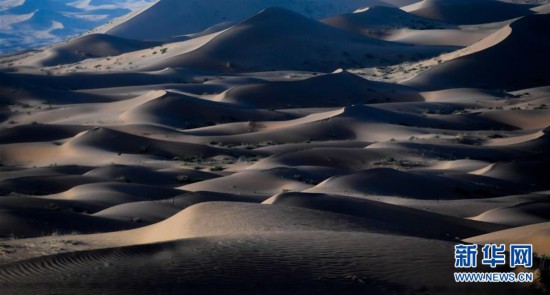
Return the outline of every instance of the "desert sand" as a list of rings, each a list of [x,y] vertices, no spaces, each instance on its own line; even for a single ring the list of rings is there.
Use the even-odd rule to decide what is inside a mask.
[[[0,57],[0,294],[542,294],[547,291],[548,273],[540,262],[550,254],[550,33],[550,12],[545,1],[439,0],[254,1],[185,1],[161,0],[79,37],[43,49]],[[519,284],[455,284],[454,245],[462,243],[530,243],[535,250],[534,282]],[[507,266],[481,267],[477,271],[511,271]]]

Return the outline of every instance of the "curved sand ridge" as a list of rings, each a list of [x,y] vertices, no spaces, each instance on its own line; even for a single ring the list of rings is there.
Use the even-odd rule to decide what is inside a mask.
[[[287,207],[274,207],[265,205],[235,202],[208,202],[194,205],[167,219],[156,224],[133,230],[91,235],[71,236],[69,240],[76,241],[75,246],[85,243],[87,248],[105,248],[110,247],[152,243],[197,237],[232,235],[250,235],[268,232],[284,232],[326,230],[333,231],[366,231],[370,226],[363,220],[359,218],[313,210]],[[28,239],[26,244],[30,246],[27,250],[30,255],[35,255],[41,252],[43,247],[48,247],[47,243],[37,244]],[[47,241],[55,241],[57,237],[48,237]],[[261,221],[255,219],[262,216]]]
[[[483,40],[473,46],[475,53],[459,57],[431,69],[410,80],[406,84],[425,89],[440,89],[452,84],[455,87],[501,88],[506,89],[522,89],[545,85],[550,78],[545,53],[550,45],[549,36],[543,28],[550,24],[550,15],[533,15],[524,17],[512,23],[509,28],[505,28],[490,37],[490,45]],[[481,80],[475,77],[485,77]]]
[[[403,8],[406,11],[415,15],[440,21],[459,24],[472,24],[487,23],[507,20],[531,14],[530,8],[534,6],[528,5],[523,5],[507,3],[501,1],[491,0],[425,0]],[[490,10],[492,13],[485,13]]]

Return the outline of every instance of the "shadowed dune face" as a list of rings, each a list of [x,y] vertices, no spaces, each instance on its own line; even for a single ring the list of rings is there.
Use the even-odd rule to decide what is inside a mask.
[[[415,15],[444,22],[458,24],[476,24],[503,21],[527,15],[532,14],[531,5],[522,5],[507,3],[502,1],[488,0],[425,0],[404,9]],[[492,13],[487,13],[489,11]]]
[[[0,58],[0,294],[52,293],[154,294],[541,294],[545,287],[543,255],[550,255],[550,179],[547,172],[550,161],[550,96],[548,18],[546,6],[523,5],[518,1],[429,0],[263,1],[188,1],[160,0],[141,12],[131,14],[87,35],[40,50]],[[527,270],[544,278],[531,284],[455,284],[453,252],[457,243],[533,243],[535,266]],[[477,272],[511,271],[507,265],[493,269],[480,263]],[[106,1],[91,1],[99,5],[112,5]]]
[[[550,35],[547,30],[543,29],[550,25],[550,15],[546,14],[529,16],[519,19],[497,33],[506,36],[497,43],[482,50],[450,61],[435,67],[412,80],[409,84],[419,88],[436,89],[446,88],[451,85],[458,87],[470,87],[492,89],[498,89],[517,90],[548,85],[550,78],[548,59],[545,54],[550,48]]]

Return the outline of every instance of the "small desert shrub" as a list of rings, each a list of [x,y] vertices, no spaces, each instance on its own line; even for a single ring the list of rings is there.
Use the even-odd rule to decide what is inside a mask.
[[[272,141],[269,140],[269,141],[260,142],[259,145],[262,146],[267,146],[276,145],[276,143]]]
[[[122,176],[121,177],[117,177],[113,179],[117,182],[125,183],[129,183],[131,182],[129,178]]]
[[[175,177],[178,182],[189,184],[190,183],[194,183],[199,182],[204,180],[200,178],[194,178],[188,175],[179,175]]]
[[[212,167],[211,166],[210,171],[216,172],[214,171],[222,171],[226,169],[222,166],[218,165]]]
[[[494,139],[499,138],[506,138],[506,136],[502,134],[500,134],[494,133],[496,134],[489,135],[488,138]]]

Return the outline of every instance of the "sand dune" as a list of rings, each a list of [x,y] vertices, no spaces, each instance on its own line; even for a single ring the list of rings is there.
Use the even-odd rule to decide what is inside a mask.
[[[94,216],[98,216],[118,220],[139,222],[141,226],[156,223],[172,217],[184,209],[200,203],[219,201],[230,202],[245,202],[256,203],[262,200],[254,196],[234,195],[227,193],[221,193],[200,191],[198,192],[186,192],[181,194],[164,200],[144,201],[125,203],[107,208],[94,214]]]
[[[489,168],[479,172],[483,175],[501,179],[505,179],[512,182],[517,181],[517,182],[528,183],[532,186],[536,186],[541,183],[547,178],[545,174],[545,168],[548,163],[545,161],[526,162],[493,163]]]
[[[505,191],[511,191],[519,189],[505,183],[483,178],[463,177],[450,177],[429,175],[398,171],[394,169],[384,168],[378,168],[359,172],[348,175],[334,177],[325,181],[314,188],[307,191],[312,192],[330,192],[338,194],[362,196],[374,195],[391,196],[406,198],[433,199],[439,199],[443,196],[448,199],[481,196],[495,196],[502,195],[495,187],[502,185],[507,187],[500,187]],[[395,180],[402,185],[410,182],[418,184],[420,187],[413,192],[394,185]]]
[[[549,78],[547,60],[545,56],[548,44],[548,35],[542,28],[546,27],[550,20],[549,15],[533,15],[519,19],[503,30],[511,30],[508,36],[498,43],[481,51],[461,57],[445,63],[425,72],[407,83],[416,87],[427,89],[440,89],[452,84],[456,87],[466,87],[511,89],[516,90],[545,85]],[[480,76],[484,77],[483,81],[475,78]]]
[[[203,180],[217,177],[215,174],[193,170],[186,170],[182,169],[174,170],[163,169],[157,170],[148,167],[138,166],[112,165],[113,166],[100,167],[92,170],[84,174],[86,176],[91,176],[100,177],[108,179],[115,179],[124,178],[124,181],[130,183],[135,183],[159,186],[175,186],[182,183],[185,179],[184,176],[190,179],[201,179]],[[178,176],[183,179],[179,180],[178,181]]]
[[[255,121],[267,118],[274,120],[280,119],[288,117],[287,115],[271,111],[242,108],[234,105],[230,105],[223,103],[210,101],[172,92],[156,98],[124,112],[121,116],[126,122],[141,123],[154,123],[183,128],[193,128],[230,122]],[[183,112],[179,110],[188,111]]]
[[[448,46],[469,46],[489,35],[493,32],[477,28],[468,30],[463,30],[459,26],[415,15],[398,8],[392,7],[372,7],[366,10],[356,11],[355,13],[339,15],[322,20],[323,23],[348,31],[383,40],[417,45]]]
[[[461,294],[472,288],[448,288],[449,280],[444,276],[427,276],[408,263],[396,273],[393,266],[404,257],[410,262],[422,263],[426,272],[443,274],[452,272],[452,267],[447,266],[446,247],[452,247],[451,243],[408,237],[355,232],[309,231],[277,232],[267,234],[227,236],[189,239],[182,241],[159,244],[63,254],[48,257],[43,268],[33,260],[12,264],[2,269],[2,286],[8,290],[38,290],[47,286],[52,290],[80,290],[84,287],[99,292],[111,292],[118,289],[111,278],[117,278],[116,282],[128,285],[132,292],[147,293],[162,285],[164,290],[175,290],[182,284],[199,294],[208,294],[218,289],[206,283],[211,274],[207,269],[216,268],[217,283],[231,294],[253,293],[259,291],[268,294],[277,294],[283,291],[300,293],[313,290],[322,294],[337,294],[365,292],[383,292],[389,288],[398,288],[431,290]],[[508,294],[521,291],[522,287],[490,288],[479,284],[474,289],[478,292],[498,292]],[[127,280],[145,269],[150,273],[149,277],[156,282],[155,286]],[[52,279],[64,273],[69,268],[71,276],[66,278],[62,285],[50,286]],[[441,258],[435,260],[429,255],[422,255],[424,247],[430,247],[432,254],[439,254]],[[394,259],[389,261],[375,253],[381,248]],[[332,248],[332,257],[338,257],[338,264],[322,253]],[[36,283],[31,285],[22,284],[30,275]],[[408,245],[408,251],[401,253],[400,247],[403,243]],[[175,275],[182,278],[178,281],[170,278]],[[366,265],[377,265],[376,270],[372,269]],[[361,253],[351,257],[346,253]],[[288,273],[296,274],[289,279]],[[88,273],[84,278],[80,278],[83,273]],[[183,263],[189,266],[178,267]],[[377,283],[367,284],[370,280]],[[87,272],[83,269],[95,269]]]
[[[549,203],[533,202],[529,202],[527,203],[523,203],[516,205],[500,208],[492,209],[472,218],[473,220],[482,221],[513,226],[515,227],[539,223],[548,222],[549,220],[547,212],[548,212]]]
[[[287,190],[294,191],[296,190],[301,191],[312,186],[302,182],[289,176],[285,179],[282,175],[285,171],[282,169],[274,169],[270,171],[261,171],[261,172],[249,170],[238,173],[218,179],[209,180],[199,183],[182,186],[181,189],[192,191],[228,192],[235,193],[241,192],[250,195],[269,196]]]
[[[531,13],[530,8],[533,6],[527,5],[512,4],[494,0],[424,0],[424,1],[408,6],[402,9],[415,15],[440,21],[458,24],[470,24],[487,23],[501,21],[519,17],[527,15]],[[487,11],[491,11],[491,13],[484,13]]]
[[[65,44],[61,44],[53,47],[43,52],[43,54],[33,57],[36,61],[37,65],[44,66],[53,66],[72,63],[89,58],[94,58],[120,55],[120,54],[160,45],[158,42],[147,42],[136,40],[131,40],[104,34],[91,34],[72,40]]]
[[[17,235],[2,235],[3,238],[24,238],[48,235],[57,235],[79,233],[91,233],[115,231],[136,227],[138,225],[128,221],[122,221],[112,220],[100,217],[93,217],[78,213],[64,212],[57,212],[46,209],[27,209],[23,210],[1,210],[0,215],[3,221],[0,225],[0,231],[3,233],[11,233],[13,228],[18,228]]]
[[[383,40],[418,45],[428,45],[467,46],[471,45],[491,34],[493,32],[478,29],[464,30],[458,26],[419,16],[409,13],[401,9],[393,7],[372,7],[368,9],[349,14],[345,14],[336,16],[322,20],[323,23],[348,31]]]
[[[487,32],[483,31],[470,31],[451,29],[418,30],[400,29],[384,37],[384,40],[409,44],[416,45],[448,46],[453,46],[460,47],[472,45],[482,40],[491,34],[491,31]]]
[[[482,114],[483,117],[488,118],[494,121],[506,123],[510,125],[514,124],[518,127],[524,129],[537,129],[544,128],[550,125],[550,121],[548,115],[548,110],[543,109],[534,111],[528,113],[515,110],[509,110],[497,112],[490,112]]]
[[[468,236],[471,232],[495,231],[500,227],[489,223],[470,223],[469,221],[458,218],[450,218],[447,216],[435,214],[423,211],[380,202],[357,198],[334,195],[330,195],[310,193],[282,193],[269,199],[264,202],[274,205],[307,208],[361,217],[369,220],[369,223],[379,226],[382,230],[386,230],[403,234],[434,237],[438,239],[451,240],[461,236]]]
[[[542,5],[532,8],[533,11],[539,13],[543,14],[547,14],[550,13],[550,3],[548,3],[543,5]]]
[[[17,81],[12,84],[23,88],[27,88],[35,87],[46,88],[45,91],[58,90],[87,90],[97,88],[107,88],[123,86],[132,86],[154,84],[174,83],[178,81],[187,81],[190,77],[189,73],[198,73],[195,71],[182,71],[178,72],[141,72],[132,73],[112,72],[106,75],[89,72],[73,75],[46,76],[28,75],[23,74],[16,77]],[[14,79],[12,74],[1,73],[9,81]],[[83,85],[82,80],[89,81]],[[56,102],[59,103],[67,103],[66,99],[64,102]],[[57,101],[52,100],[52,103]]]
[[[307,18],[288,10],[277,8],[269,8],[222,33],[195,51],[171,58],[147,69],[157,69],[169,66],[183,66],[216,71],[252,71],[277,69],[292,70],[333,71],[341,67],[383,65],[394,64],[404,60],[407,56],[411,58],[427,57],[436,55],[449,48],[435,47],[412,47],[400,44],[385,42],[342,31]],[[243,46],[248,40],[255,39],[255,46]],[[255,56],[255,61],[244,57]]]
[[[175,36],[201,32],[220,23],[229,22],[239,22],[265,8],[277,6],[289,9],[313,18],[320,18],[335,14],[353,11],[363,6],[378,5],[384,5],[384,1],[370,0],[350,0],[340,1],[339,5],[333,5],[328,1],[324,0],[306,1],[283,1],[263,0],[244,4],[242,0],[225,1],[221,3],[210,1],[188,1],[184,2],[172,0],[162,0],[143,10],[124,22],[103,28],[108,34],[128,38],[147,40],[164,40]]]
[[[138,7],[142,7],[150,0],[136,1],[130,0],[121,2],[116,5],[105,5],[110,3],[92,4],[97,1],[80,1],[72,2],[49,0],[45,1],[35,0],[8,0],[2,2],[1,8],[2,12],[2,25],[0,32],[2,36],[1,44],[1,53],[10,54],[31,49],[35,49],[72,38],[77,34],[83,33],[114,18],[125,14]]]
[[[363,34],[371,37],[384,36],[384,30],[392,30],[404,28],[416,29],[421,30],[452,27],[447,24],[410,14],[398,8],[386,7],[379,6],[377,7],[372,7],[364,11],[348,14],[339,15],[322,20],[323,23],[345,30]]]
[[[207,202],[193,205],[181,211],[177,214],[158,223],[140,228],[131,230],[91,235],[74,235],[70,237],[75,247],[81,244],[87,244],[90,249],[98,249],[111,247],[155,243],[195,237],[223,236],[240,235],[251,235],[269,232],[322,231],[354,231],[365,232],[374,227],[361,218],[309,209],[278,206],[271,206],[233,201],[234,202]],[[27,246],[18,243],[12,244],[28,248],[20,252],[28,258],[33,256],[48,247],[47,243],[36,243],[41,238],[25,240]],[[54,241],[57,237],[46,237],[44,241]],[[100,219],[110,220],[103,217],[96,217]],[[255,220],[262,216],[261,220]]]
[[[42,49],[0,57],[0,289],[3,294],[53,293],[146,294],[541,294],[547,286],[541,254],[548,254],[550,185],[547,170],[550,154],[550,97],[546,6],[526,0],[379,0],[189,1],[161,0],[76,38]],[[537,251],[532,269],[479,266],[477,272],[534,272],[536,282],[521,284],[459,284],[454,282],[453,250],[458,243],[532,243]],[[68,3],[80,7],[113,7],[113,3],[103,0]],[[25,1],[26,6],[50,3]]]
[[[102,204],[105,208],[109,206],[130,202],[134,202],[148,200],[160,200],[173,197],[182,193],[184,191],[170,188],[163,188],[156,186],[118,182],[106,182],[76,186],[61,193],[43,197],[53,200],[74,200],[90,202],[91,203]]]
[[[222,149],[211,147],[206,149],[204,146],[186,143],[179,143],[157,140],[152,140],[145,137],[141,137],[105,128],[96,128],[79,134],[63,144],[61,148],[66,149],[93,148],[113,153],[136,154],[152,154],[172,158],[175,156],[179,156],[183,158],[195,156],[206,158],[225,154]],[[246,154],[246,152],[241,152],[237,154]]]
[[[117,220],[132,221],[139,222],[139,226],[156,223],[168,218],[178,213],[181,209],[167,202],[158,202],[143,201],[137,202],[126,203],[110,207],[94,214],[96,216]]]
[[[72,137],[86,129],[81,126],[59,125],[47,125],[37,124],[35,125],[21,125],[5,130],[0,136],[0,143],[4,144],[15,143],[39,141],[50,141],[59,140]]]
[[[493,233],[472,237],[465,240],[471,243],[483,243],[487,242],[494,243],[526,243],[533,244],[534,249],[537,253],[547,255],[550,253],[549,244],[548,228],[549,224],[548,222],[541,223],[519,227]]]
[[[374,162],[378,159],[383,159],[387,154],[380,150],[365,150],[362,148],[356,148],[352,149],[348,148],[328,147],[313,147],[279,154],[261,161],[251,166],[249,169],[268,169],[271,167],[291,167],[295,166],[298,167],[302,166],[327,167],[343,169],[348,169],[359,170],[367,168],[370,162]]]
[[[342,106],[359,103],[402,101],[416,101],[421,99],[417,94],[405,87],[396,86],[385,83],[369,81],[346,71],[339,71],[334,73],[317,76],[307,79],[295,81],[281,81],[257,83],[234,87],[223,93],[220,99],[228,102],[253,106],[263,108],[284,108],[334,106]]]
[[[384,2],[391,4],[398,7],[401,7],[413,4],[414,3],[419,2],[419,0],[385,0]],[[371,7],[376,7],[375,5],[371,5]]]
[[[446,263],[445,249],[453,244],[415,238],[375,234],[323,232],[276,233],[268,235],[202,238],[192,239],[171,243],[59,255],[48,258],[46,264],[51,266],[44,269],[39,267],[31,261],[11,265],[3,270],[2,286],[7,290],[38,290],[47,286],[51,290],[81,290],[85,288],[99,292],[112,292],[118,288],[112,284],[114,277],[117,283],[128,285],[131,292],[142,293],[153,292],[160,285],[166,290],[176,291],[183,284],[198,294],[210,294],[218,289],[206,283],[211,274],[207,269],[215,268],[218,274],[217,284],[230,294],[254,293],[260,291],[266,294],[278,294],[284,292],[300,293],[312,290],[321,294],[337,294],[365,292],[383,292],[389,288],[422,289],[461,293],[467,292],[461,288],[448,289],[446,276],[437,276],[438,280],[424,274],[408,264],[397,273],[391,265],[401,261],[398,257],[423,264],[425,272],[436,273],[449,273],[453,270]],[[57,266],[59,261],[64,261],[65,269],[70,269],[72,274],[63,285],[50,285],[51,279],[67,271]],[[152,286],[144,282],[133,282],[128,279],[146,269],[150,279],[158,283]],[[430,247],[432,254],[440,254],[442,258],[435,260],[429,256],[422,255],[424,247]],[[342,265],[321,254],[332,248],[333,257],[340,257]],[[394,259],[388,261],[374,253],[381,248]],[[37,283],[26,287],[22,283],[31,275]],[[399,249],[402,244],[410,245],[404,257]],[[82,279],[83,269],[96,269]],[[367,265],[377,265],[376,270],[362,267]],[[361,253],[351,258],[345,253]],[[475,288],[480,291],[487,290],[483,285]],[[508,292],[518,292],[518,290],[508,288]],[[175,273],[181,279],[172,279]],[[310,246],[304,249],[305,240]],[[496,288],[500,293],[507,289]],[[363,283],[369,281],[377,282],[373,284]],[[200,263],[203,267],[192,267]],[[288,273],[296,274],[289,278]],[[177,267],[183,264],[189,267]]]
[[[36,104],[40,106],[40,108],[47,108],[51,107],[51,104],[56,104],[86,102],[103,102],[112,101],[109,98],[83,93],[74,92],[69,101],[66,95],[66,88],[60,87],[45,87],[44,84],[40,85],[31,81],[27,83],[26,79],[1,72],[0,75],[3,81],[6,81],[6,84],[0,85],[0,98],[4,101],[10,103],[15,103]]]
[[[6,195],[12,193],[18,193],[30,195],[44,195],[62,192],[72,187],[83,184],[89,183],[100,182],[102,179],[94,177],[87,177],[72,175],[42,175],[38,176],[19,177],[11,179],[3,180],[1,194]]]
[[[337,110],[321,113],[287,121],[267,122],[257,122],[259,132],[225,136],[218,136],[214,139],[226,142],[246,142],[259,143],[270,139],[279,143],[329,140],[334,139],[354,139],[364,141],[385,141],[393,139],[410,139],[410,136],[421,136],[430,132],[429,128],[438,128],[442,130],[458,130],[491,129],[511,130],[509,126],[468,115],[455,117],[451,119],[443,118],[427,118],[413,114],[402,112],[388,111],[375,107],[360,105],[355,105]],[[369,129],[375,126],[385,129],[385,133],[376,132]],[[292,131],[292,135],[284,136],[284,131]],[[319,132],[322,130],[328,131],[328,133]]]

